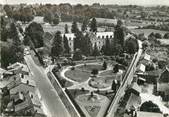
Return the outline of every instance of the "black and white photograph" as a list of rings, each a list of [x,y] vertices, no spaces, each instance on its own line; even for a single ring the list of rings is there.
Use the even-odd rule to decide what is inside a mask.
[[[169,0],[0,0],[0,117],[169,117]]]

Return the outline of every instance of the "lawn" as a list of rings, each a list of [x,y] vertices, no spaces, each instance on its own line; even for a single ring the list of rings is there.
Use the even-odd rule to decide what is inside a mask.
[[[69,70],[65,72],[65,76],[73,80],[78,82],[82,82],[86,81],[89,77],[90,76],[90,72],[87,72],[77,69],[73,70]]]
[[[87,64],[85,65],[77,66],[76,69],[79,69],[83,71],[87,71],[90,72],[94,69],[102,70],[102,64]]]
[[[69,89],[69,91],[71,95],[74,99],[78,96],[80,95],[89,93],[89,91],[88,90],[76,89]]]
[[[103,72],[102,72],[98,75],[101,76],[105,76],[114,75],[113,70],[108,70]]]

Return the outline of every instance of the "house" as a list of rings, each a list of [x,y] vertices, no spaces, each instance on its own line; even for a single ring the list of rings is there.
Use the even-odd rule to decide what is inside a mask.
[[[145,71],[145,67],[146,69],[145,65],[141,64],[137,67],[136,73],[137,72],[139,74],[143,74]]]
[[[13,73],[4,69],[0,68],[0,80],[2,80],[3,79],[5,74],[7,74],[12,75]]]
[[[160,113],[148,112],[137,111],[136,114],[137,112],[137,116],[135,117],[164,117],[163,114]],[[124,114],[124,117],[134,117],[132,115]]]
[[[139,96],[141,92],[141,87],[135,82],[133,83],[132,83],[128,91],[130,93],[132,93]]]
[[[17,93],[12,95],[11,97],[11,101],[8,104],[6,109],[5,109],[7,113],[12,113],[19,116],[22,115],[22,116],[24,115],[28,115],[30,116],[35,114],[35,116],[41,117],[45,117],[43,110],[41,108],[41,104],[38,97],[33,93],[28,91],[24,93],[22,92],[17,92]]]
[[[169,101],[169,69],[167,66],[165,69],[161,74],[158,80],[157,85],[157,92],[162,96],[163,100]]]
[[[125,107],[125,109],[130,109],[133,105],[136,109],[137,108],[140,106],[141,102],[141,97],[133,93],[131,93],[129,98]]]
[[[10,95],[15,94],[18,92],[23,92],[24,93],[28,91],[33,92],[35,92],[35,87],[31,85],[22,83],[18,84],[20,85],[16,85],[16,86],[11,88],[10,91]]]
[[[142,59],[140,61],[141,64],[146,65],[151,62],[151,56],[149,54],[145,53],[142,57]]]
[[[21,73],[26,74],[30,73],[29,72],[29,71],[28,67],[24,64],[17,62],[13,64],[8,66],[8,68],[7,66],[8,71],[13,72],[15,74]]]

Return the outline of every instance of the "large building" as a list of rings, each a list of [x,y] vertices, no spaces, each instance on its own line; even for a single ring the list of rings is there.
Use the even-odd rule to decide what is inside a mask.
[[[95,43],[100,51],[103,45],[104,45],[107,38],[110,40],[111,43],[114,37],[114,33],[112,32],[97,32],[95,33],[89,33],[89,36],[91,40],[92,45],[94,48]],[[72,53],[74,50],[74,41],[75,37],[74,33],[68,33],[66,34],[62,34],[62,37],[65,35],[68,40],[69,47],[70,47]]]

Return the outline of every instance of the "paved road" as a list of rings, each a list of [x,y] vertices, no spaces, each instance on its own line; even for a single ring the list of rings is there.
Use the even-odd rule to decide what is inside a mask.
[[[37,66],[34,62],[31,56],[32,55],[26,55],[24,58],[29,68],[34,76],[34,79],[36,83],[38,89],[42,98],[42,100],[47,110],[48,115],[49,113],[48,117],[70,117],[70,115],[65,107],[61,101],[56,91],[55,90],[47,77],[46,73],[45,75],[45,70],[41,67]]]

